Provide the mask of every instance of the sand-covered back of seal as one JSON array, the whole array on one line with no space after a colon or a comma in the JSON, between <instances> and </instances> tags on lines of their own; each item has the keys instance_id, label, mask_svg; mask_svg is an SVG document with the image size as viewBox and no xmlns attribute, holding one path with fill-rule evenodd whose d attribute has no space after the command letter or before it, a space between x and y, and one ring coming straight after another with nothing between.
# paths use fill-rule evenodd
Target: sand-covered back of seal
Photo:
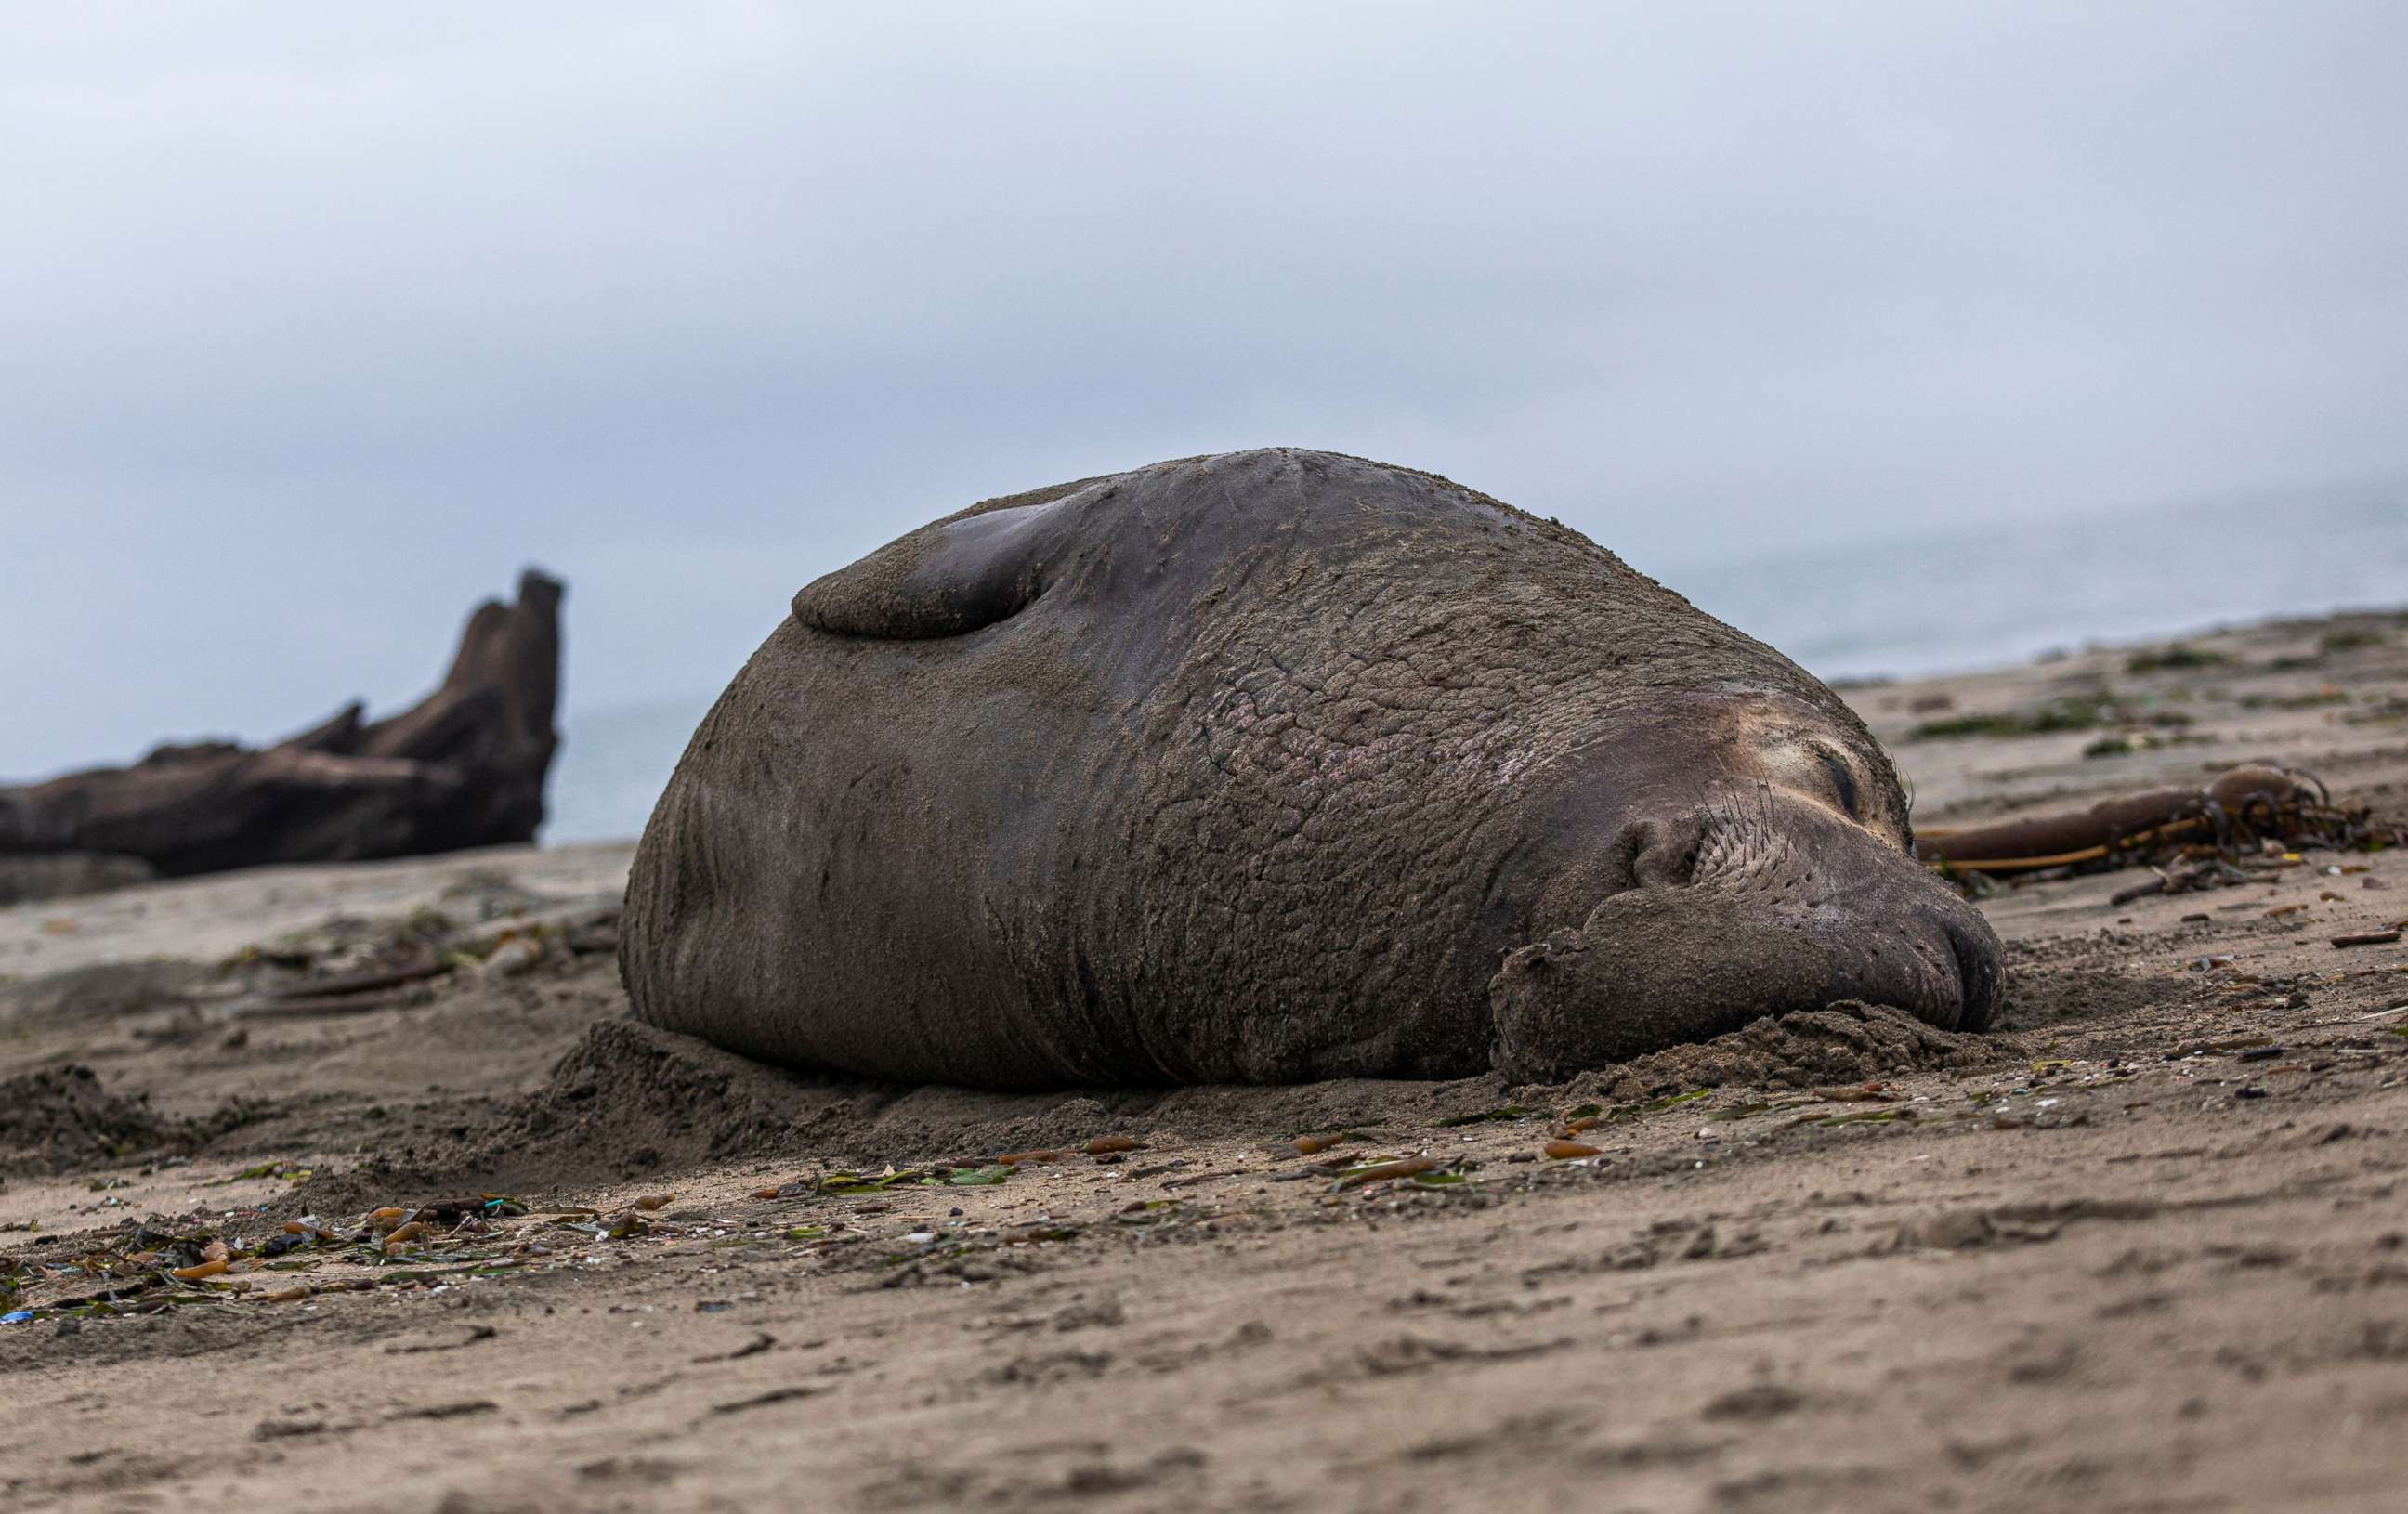
<instances>
[{"instance_id":1,"label":"sand-covered back of seal","mask_svg":"<svg viewBox=\"0 0 2408 1514\"><path fill-rule=\"evenodd\" d=\"M1484 1066L1490 1036L1484 988L1505 950L1573 919L1550 919L1509 864L1530 841L1532 804L1671 692L1727 686L1775 691L1817 710L1888 784L1890 769L1853 714L1787 659L1694 608L1580 535L1433 476L1325 453L1274 450L1175 463L974 506L810 587L706 719L649 827L630 887L626 975L640 1014L758 1056L891 1077L1015 1083L1287 1079L1363 1072L1456 1075ZM946 595L921 575L960 521L1034 507L1026 562L978 564L969 631L940 635Z\"/></svg>"}]
</instances>

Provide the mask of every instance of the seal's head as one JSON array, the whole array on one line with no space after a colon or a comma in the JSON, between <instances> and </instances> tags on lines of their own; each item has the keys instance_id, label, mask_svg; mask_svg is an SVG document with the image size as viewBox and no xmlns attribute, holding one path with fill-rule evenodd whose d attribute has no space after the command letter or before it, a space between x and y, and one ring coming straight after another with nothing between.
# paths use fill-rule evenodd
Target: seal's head
<instances>
[{"instance_id":1,"label":"seal's head","mask_svg":"<svg viewBox=\"0 0 2408 1514\"><path fill-rule=\"evenodd\" d=\"M1515 1076L1542 1078L1725 1033L1756 1018L1852 999L1897 1007L1942 1029L1981 1030L1996 1008L2000 992L2000 944L1985 919L1914 861L1905 796L1889 759L1854 719L1834 719L1834 698L1735 684L1672 694L1645 721L1620 721L1557 781L1534 857L1543 919L1569 921L1509 954L1490 985L1498 1066Z\"/></svg>"}]
</instances>

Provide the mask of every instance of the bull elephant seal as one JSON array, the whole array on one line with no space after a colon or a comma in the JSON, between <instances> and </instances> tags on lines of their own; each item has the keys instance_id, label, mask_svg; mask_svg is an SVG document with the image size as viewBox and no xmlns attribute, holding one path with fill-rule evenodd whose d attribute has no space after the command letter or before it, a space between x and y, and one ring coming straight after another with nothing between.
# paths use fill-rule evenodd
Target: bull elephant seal
<instances>
[{"instance_id":1,"label":"bull elephant seal","mask_svg":"<svg viewBox=\"0 0 2408 1514\"><path fill-rule=\"evenodd\" d=\"M643 835L627 893L621 965L640 1017L765 1060L888 1078L1003 1087L1289 1080L1340 1076L1549 1078L1731 1030L1756 1017L1849 998L1892 1004L1942 1027L1978 1028L1998 1000L2000 946L1982 918L1914 864L1899 781L1862 723L1815 678L1570 531L1427 473L1284 448L1185 460L988 501L930 524L810 585L701 723Z\"/></svg>"}]
</instances>

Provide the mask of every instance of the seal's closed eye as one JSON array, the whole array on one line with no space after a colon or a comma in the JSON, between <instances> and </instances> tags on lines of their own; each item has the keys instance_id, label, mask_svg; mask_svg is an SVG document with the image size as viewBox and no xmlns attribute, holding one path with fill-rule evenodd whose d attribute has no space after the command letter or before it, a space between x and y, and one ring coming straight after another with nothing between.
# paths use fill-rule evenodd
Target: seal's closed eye
<instances>
[{"instance_id":1,"label":"seal's closed eye","mask_svg":"<svg viewBox=\"0 0 2408 1514\"><path fill-rule=\"evenodd\" d=\"M892 639L927 639L963 635L1007 620L1034 601L1044 589L1046 564L1062 539L1069 501L1058 501L995 509L924 527L804 587L791 602L795 617L805 625L838 635Z\"/></svg>"},{"instance_id":2,"label":"seal's closed eye","mask_svg":"<svg viewBox=\"0 0 2408 1514\"><path fill-rule=\"evenodd\" d=\"M1859 787L1854 771L1845 759L1829 748L1818 745L1815 751L1830 778L1842 811L1853 820L1863 820Z\"/></svg>"}]
</instances>

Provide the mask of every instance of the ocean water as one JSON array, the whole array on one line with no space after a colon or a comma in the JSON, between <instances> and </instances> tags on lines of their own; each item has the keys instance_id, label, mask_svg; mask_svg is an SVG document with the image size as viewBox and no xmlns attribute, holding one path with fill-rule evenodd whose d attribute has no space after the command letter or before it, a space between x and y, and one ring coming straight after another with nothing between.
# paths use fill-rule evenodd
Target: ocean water
<instances>
[{"instance_id":1,"label":"ocean water","mask_svg":"<svg viewBox=\"0 0 2408 1514\"><path fill-rule=\"evenodd\" d=\"M2003 664L2086 643L2138 641L2286 615L2408 606L2408 479L2397 484L1999 527L1902 534L1801 550L1639 565L1705 609L1772 645L1826 679L1913 676ZM566 712L544 839L558 842L636 836L716 690L707 688L682 699Z\"/></svg>"},{"instance_id":2,"label":"ocean water","mask_svg":"<svg viewBox=\"0 0 2408 1514\"><path fill-rule=\"evenodd\" d=\"M1770 557L1737 558L1656 572L1669 586L1827 678L1913 676L2000 665L2091 642L2127 642L2283 616L2408 605L2408 479L2393 485L2042 522L2018 528L1936 531Z\"/></svg>"}]
</instances>

